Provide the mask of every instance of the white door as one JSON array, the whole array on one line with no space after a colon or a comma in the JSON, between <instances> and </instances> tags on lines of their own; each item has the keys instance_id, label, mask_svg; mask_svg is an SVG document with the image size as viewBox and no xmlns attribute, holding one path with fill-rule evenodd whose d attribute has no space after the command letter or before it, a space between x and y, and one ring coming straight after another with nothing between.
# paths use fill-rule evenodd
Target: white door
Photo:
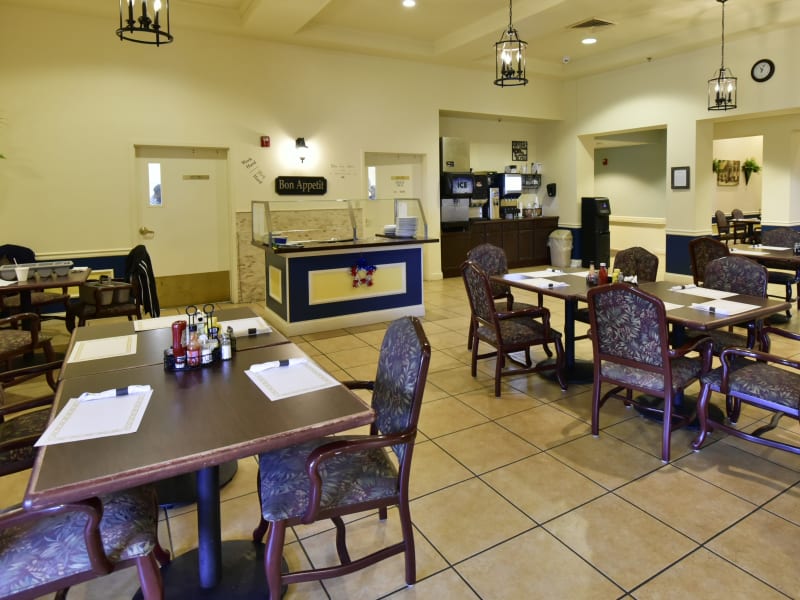
<instances>
[{"instance_id":1,"label":"white door","mask_svg":"<svg viewBox=\"0 0 800 600\"><path fill-rule=\"evenodd\" d=\"M221 271L231 271L229 238L230 234L226 149L152 146L136 146L136 201L138 218L136 239L148 249L156 276L161 277Z\"/></svg>"}]
</instances>

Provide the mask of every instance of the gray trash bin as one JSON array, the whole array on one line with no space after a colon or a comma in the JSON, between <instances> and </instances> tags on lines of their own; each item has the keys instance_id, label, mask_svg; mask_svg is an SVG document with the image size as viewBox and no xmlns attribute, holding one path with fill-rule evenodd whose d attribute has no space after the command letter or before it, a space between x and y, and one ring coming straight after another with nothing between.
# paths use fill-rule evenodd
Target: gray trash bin
<instances>
[{"instance_id":1,"label":"gray trash bin","mask_svg":"<svg viewBox=\"0 0 800 600\"><path fill-rule=\"evenodd\" d=\"M548 242L548 246L550 250L551 260L551 265L555 267L570 267L573 237L571 231L566 229L556 229L549 234Z\"/></svg>"}]
</instances>

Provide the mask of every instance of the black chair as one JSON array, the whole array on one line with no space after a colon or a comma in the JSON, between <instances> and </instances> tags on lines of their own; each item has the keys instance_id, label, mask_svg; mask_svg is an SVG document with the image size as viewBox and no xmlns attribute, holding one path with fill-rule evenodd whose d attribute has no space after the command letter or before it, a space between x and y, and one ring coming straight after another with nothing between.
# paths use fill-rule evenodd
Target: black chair
<instances>
[{"instance_id":1,"label":"black chair","mask_svg":"<svg viewBox=\"0 0 800 600\"><path fill-rule=\"evenodd\" d=\"M405 553L405 580L410 586L416 582L415 550L408 492L412 454L430 358L431 349L419 320L410 316L391 322L383 339L375 382L350 382L348 387L373 390L372 403L376 418L367 436L332 436L314 440L260 455L258 486L262 518L253 535L253 540L259 543L266 533L265 566L270 598L280 598L282 585L345 575L400 553ZM341 565L282 574L281 565L286 527L308 523L331 518L336 528L336 548ZM377 509L380 520L387 519L387 507L397 506L402 532L401 540L356 560L351 559L346 545L344 516Z\"/></svg>"},{"instance_id":2,"label":"black chair","mask_svg":"<svg viewBox=\"0 0 800 600\"><path fill-rule=\"evenodd\" d=\"M797 286L798 309L800 310L800 269L794 269L790 266L778 262L768 265L769 283L785 286L785 296L774 296L778 297L785 297L787 302L793 302L793 286ZM761 241L763 245L768 246L793 248L795 243L800 242L800 231L785 227L761 231ZM791 310L787 308L786 315L787 319L791 317Z\"/></svg>"},{"instance_id":3,"label":"black chair","mask_svg":"<svg viewBox=\"0 0 800 600\"><path fill-rule=\"evenodd\" d=\"M470 304L473 335L471 366L471 373L474 378L477 374L477 360L485 358L496 357L495 370L495 396L500 396L500 382L502 376L541 372L554 370L562 390L567 387L564 375L564 358L561 334L550 327L550 311L544 307L537 307L508 311L498 311L493 296L489 278L475 262L465 261L461 266L462 275ZM556 346L556 362L545 362L534 364L530 355L531 346L544 345L552 343ZM505 370L507 354L524 352L525 361L521 368ZM492 347L494 351L480 354L478 345L482 342Z\"/></svg>"},{"instance_id":4,"label":"black chair","mask_svg":"<svg viewBox=\"0 0 800 600\"><path fill-rule=\"evenodd\" d=\"M706 267L710 261L730 254L728 246L722 242L711 237L700 237L690 241L688 246L689 250L691 265L691 270L695 285L703 285Z\"/></svg>"},{"instance_id":5,"label":"black chair","mask_svg":"<svg viewBox=\"0 0 800 600\"><path fill-rule=\"evenodd\" d=\"M701 377L702 386L697 408L700 430L692 446L695 450L699 450L710 433L715 430L758 444L800 455L800 447L783 441L763 437L777 426L779 421L784 415L800 420L800 361L770 353L771 344L769 336L778 336L800 342L800 334L772 327L764 327L762 334L761 351L742 348L726 348L721 355L721 366ZM736 428L742 402L773 413L769 423L758 426L752 431ZM713 419L708 410L708 403L713 392L726 395L728 410L728 423Z\"/></svg>"},{"instance_id":6,"label":"black chair","mask_svg":"<svg viewBox=\"0 0 800 600\"><path fill-rule=\"evenodd\" d=\"M665 307L660 299L626 283L618 283L591 288L587 295L591 325L590 334L594 352L594 373L592 407L592 434L598 437L600 409L609 398L618 398L628 405L634 404L643 410L659 413L663 418L661 459L669 463L671 432L691 422L695 414L677 411L677 403L685 388L711 368L711 341L708 337L694 340L676 349L670 348ZM634 398L633 391L663 399L663 406L657 407L641 398ZM608 384L613 387L601 395L603 384ZM700 357L688 357L691 352L698 352Z\"/></svg>"}]
</instances>

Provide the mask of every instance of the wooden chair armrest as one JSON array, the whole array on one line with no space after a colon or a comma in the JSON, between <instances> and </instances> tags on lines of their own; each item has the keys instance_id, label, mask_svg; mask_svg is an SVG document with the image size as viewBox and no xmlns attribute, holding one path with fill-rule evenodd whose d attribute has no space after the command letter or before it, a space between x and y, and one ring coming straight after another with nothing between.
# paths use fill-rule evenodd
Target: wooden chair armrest
<instances>
[{"instance_id":1,"label":"wooden chair armrest","mask_svg":"<svg viewBox=\"0 0 800 600\"><path fill-rule=\"evenodd\" d=\"M713 342L712 338L707 336L691 340L677 348L669 349L669 357L676 358L682 357L693 351L697 351L701 356L703 360L702 372L706 374L711 368L713 352Z\"/></svg>"},{"instance_id":2,"label":"wooden chair armrest","mask_svg":"<svg viewBox=\"0 0 800 600\"><path fill-rule=\"evenodd\" d=\"M327 460L345 453L352 453L404 444L412 443L416 436L416 430L395 434L359 436L339 436L333 441L317 448L309 454L306 463L306 471L311 487L309 491L308 505L305 513L301 520L305 524L314 522L317 518L322 495L322 478L320 472L321 465Z\"/></svg>"},{"instance_id":3,"label":"wooden chair armrest","mask_svg":"<svg viewBox=\"0 0 800 600\"><path fill-rule=\"evenodd\" d=\"M35 328L31 328L32 332L34 329L38 332L40 328L40 318L37 314L29 312L24 313L19 313L6 317L0 318L0 328L9 325L15 329L19 329L20 324L25 321L31 321L36 324Z\"/></svg>"},{"instance_id":4,"label":"wooden chair armrest","mask_svg":"<svg viewBox=\"0 0 800 600\"><path fill-rule=\"evenodd\" d=\"M72 512L83 513L88 517L84 530L84 539L93 572L100 574L107 574L113 570L113 566L104 551L99 526L103 512L102 504L99 498L95 497L83 501L37 509L27 509L17 506L0 513L0 529L5 529L11 526L18 525L47 516L63 514Z\"/></svg>"}]
</instances>

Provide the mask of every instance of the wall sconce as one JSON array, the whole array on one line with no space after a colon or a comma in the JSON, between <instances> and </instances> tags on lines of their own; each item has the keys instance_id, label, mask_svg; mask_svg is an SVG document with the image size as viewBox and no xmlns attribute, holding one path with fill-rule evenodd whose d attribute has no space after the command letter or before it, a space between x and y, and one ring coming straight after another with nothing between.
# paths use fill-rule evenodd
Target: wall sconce
<instances>
[{"instance_id":1,"label":"wall sconce","mask_svg":"<svg viewBox=\"0 0 800 600\"><path fill-rule=\"evenodd\" d=\"M296 138L296 149L297 155L302 164L307 157L309 149L303 137Z\"/></svg>"}]
</instances>

